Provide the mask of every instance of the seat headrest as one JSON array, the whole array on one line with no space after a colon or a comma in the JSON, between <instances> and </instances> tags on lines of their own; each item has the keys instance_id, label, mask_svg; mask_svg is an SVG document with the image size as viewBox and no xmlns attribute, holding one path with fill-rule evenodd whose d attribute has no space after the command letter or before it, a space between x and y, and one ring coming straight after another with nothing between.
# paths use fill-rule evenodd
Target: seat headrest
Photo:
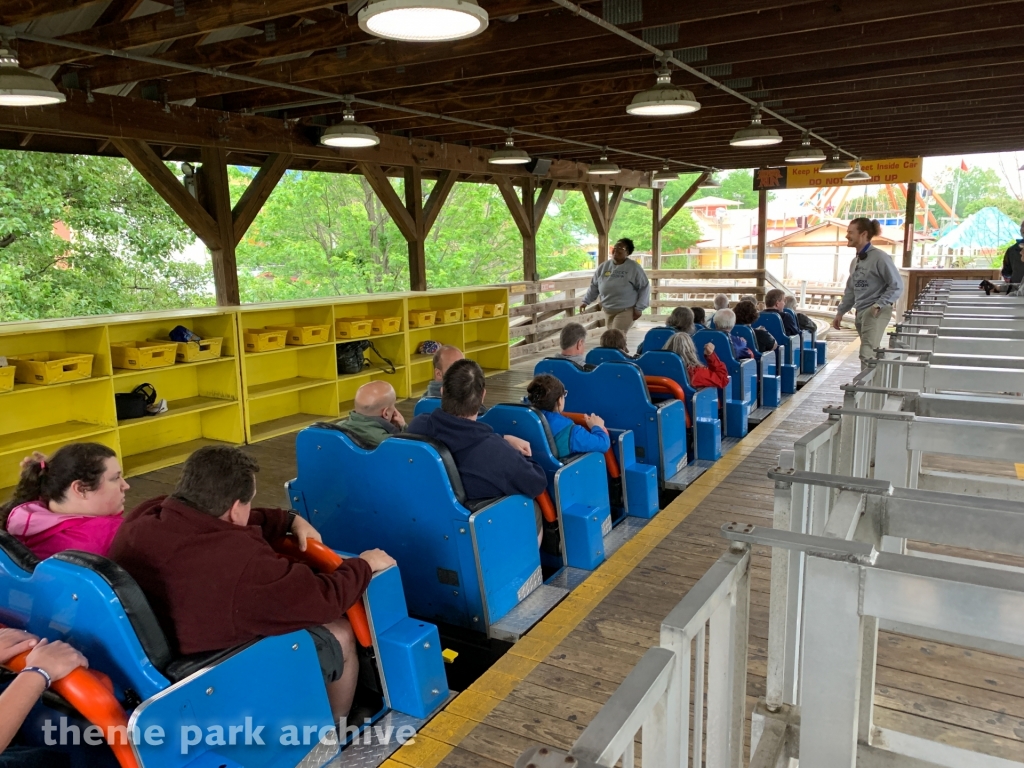
<instances>
[{"instance_id":1,"label":"seat headrest","mask_svg":"<svg viewBox=\"0 0 1024 768\"><path fill-rule=\"evenodd\" d=\"M16 566L29 573L33 572L40 561L29 549L12 535L6 531L0 530L0 547Z\"/></svg>"},{"instance_id":2,"label":"seat headrest","mask_svg":"<svg viewBox=\"0 0 1024 768\"><path fill-rule=\"evenodd\" d=\"M543 359L559 361L570 364L577 368L579 371L588 372L593 370L595 366L584 364L580 364L573 360L563 357L552 356Z\"/></svg>"},{"instance_id":3,"label":"seat headrest","mask_svg":"<svg viewBox=\"0 0 1024 768\"><path fill-rule=\"evenodd\" d=\"M154 666L163 673L173 658L168 641L142 590L130 575L113 561L95 554L72 550L66 550L52 556L57 560L90 570L106 582L115 594L127 616L146 655Z\"/></svg>"},{"instance_id":4,"label":"seat headrest","mask_svg":"<svg viewBox=\"0 0 1024 768\"><path fill-rule=\"evenodd\" d=\"M461 505L466 506L467 499L460 475L453 457L447 447L440 442L422 435L405 432L393 435L392 439L408 440L427 444L437 452L447 473L454 496Z\"/></svg>"},{"instance_id":5,"label":"seat headrest","mask_svg":"<svg viewBox=\"0 0 1024 768\"><path fill-rule=\"evenodd\" d=\"M524 408L529 410L536 414L540 422L547 441L553 456L558 457L556 441L546 418L544 418L542 411L529 403L505 403L501 405L507 405L519 408Z\"/></svg>"},{"instance_id":6,"label":"seat headrest","mask_svg":"<svg viewBox=\"0 0 1024 768\"><path fill-rule=\"evenodd\" d=\"M337 422L318 422L311 425L314 428L321 428L340 432L346 436L349 440L357 446L365 450L373 450L377 447L369 443L359 436L350 431L342 421Z\"/></svg>"}]
</instances>

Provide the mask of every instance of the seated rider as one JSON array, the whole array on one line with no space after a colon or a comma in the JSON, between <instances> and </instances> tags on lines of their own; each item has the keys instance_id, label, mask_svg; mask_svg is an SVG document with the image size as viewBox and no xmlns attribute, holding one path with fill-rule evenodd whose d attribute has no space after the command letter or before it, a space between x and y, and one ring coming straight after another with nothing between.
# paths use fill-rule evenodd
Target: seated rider
<instances>
[{"instance_id":1,"label":"seated rider","mask_svg":"<svg viewBox=\"0 0 1024 768\"><path fill-rule=\"evenodd\" d=\"M687 307L677 307L672 312L666 322L666 326L670 327L677 332L681 332L693 336L697 330L695 326L695 311Z\"/></svg>"},{"instance_id":2,"label":"seated rider","mask_svg":"<svg viewBox=\"0 0 1024 768\"><path fill-rule=\"evenodd\" d=\"M581 324L573 322L565 325L560 332L560 353L554 356L555 358L571 360L581 366L585 366L585 344L587 336L587 331Z\"/></svg>"},{"instance_id":3,"label":"seated rider","mask_svg":"<svg viewBox=\"0 0 1024 768\"><path fill-rule=\"evenodd\" d=\"M799 328L803 331L815 332L817 327L813 320L806 315L797 311L797 297L788 294L785 298L785 308L793 311L796 315Z\"/></svg>"},{"instance_id":4,"label":"seated rider","mask_svg":"<svg viewBox=\"0 0 1024 768\"><path fill-rule=\"evenodd\" d=\"M463 352L457 347L450 345L442 345L433 355L433 378L428 384L424 397L437 398L441 397L441 385L444 374L453 363L464 358Z\"/></svg>"},{"instance_id":5,"label":"seated rider","mask_svg":"<svg viewBox=\"0 0 1024 768\"><path fill-rule=\"evenodd\" d=\"M567 393L561 381L551 374L542 374L535 377L526 388L530 404L541 410L554 436L558 458L563 459L577 453L592 452L605 453L610 447L610 439L602 418L593 413L585 415L587 427L579 426L562 414ZM607 333L614 332L621 333L616 328Z\"/></svg>"},{"instance_id":6,"label":"seated rider","mask_svg":"<svg viewBox=\"0 0 1024 768\"><path fill-rule=\"evenodd\" d=\"M795 336L799 335L800 331L797 321L793 316L785 312L785 291L776 288L769 291L765 297L765 312L779 315L782 321L785 332L787 336Z\"/></svg>"},{"instance_id":7,"label":"seated rider","mask_svg":"<svg viewBox=\"0 0 1024 768\"><path fill-rule=\"evenodd\" d=\"M627 346L627 341L626 336L621 330L612 328L604 331L600 339L600 348L617 349L624 355L629 358L633 358Z\"/></svg>"},{"instance_id":8,"label":"seated rider","mask_svg":"<svg viewBox=\"0 0 1024 768\"><path fill-rule=\"evenodd\" d=\"M752 326L758 320L759 314L754 301L741 301L734 310L736 324ZM762 327L754 327L753 329L759 352L763 353L773 351L777 346L777 342L772 334Z\"/></svg>"},{"instance_id":9,"label":"seated rider","mask_svg":"<svg viewBox=\"0 0 1024 768\"><path fill-rule=\"evenodd\" d=\"M209 445L194 452L185 463L173 495L146 501L128 514L111 547L110 557L129 573L144 592L163 628L183 655L228 649L265 637L307 629L317 652L334 718L340 722L349 715L358 676L354 633L344 614L362 596L373 574L396 562L379 548L345 560L333 573L317 573L307 565L280 557L270 545L291 532L303 550L308 539L321 540L319 533L301 517L284 509L252 509L259 463L241 448Z\"/></svg>"},{"instance_id":10,"label":"seated rider","mask_svg":"<svg viewBox=\"0 0 1024 768\"><path fill-rule=\"evenodd\" d=\"M116 533L121 524L126 492L130 487L123 477L115 452L109 447L96 443L72 443L61 448L48 459L42 453L35 453L21 462L21 475L12 499L0 508L0 526L25 545L41 560L64 550L73 549L106 556Z\"/></svg>"},{"instance_id":11,"label":"seated rider","mask_svg":"<svg viewBox=\"0 0 1024 768\"><path fill-rule=\"evenodd\" d=\"M19 629L0 628L0 666L28 650L24 668L0 695L0 711L4 714L0 721L0 768L63 768L71 765L70 755L55 749L13 744L20 728L34 706L52 683L61 680L78 667L89 667L86 658L73 647L62 641L51 642ZM78 743L76 734L74 744Z\"/></svg>"},{"instance_id":12,"label":"seated rider","mask_svg":"<svg viewBox=\"0 0 1024 768\"><path fill-rule=\"evenodd\" d=\"M745 339L734 331L736 323L736 315L734 310L726 308L718 311L715 316L716 330L721 331L727 334L730 340L733 350L733 354L736 360L749 359L754 359L754 353L748 347Z\"/></svg>"},{"instance_id":13,"label":"seated rider","mask_svg":"<svg viewBox=\"0 0 1024 768\"><path fill-rule=\"evenodd\" d=\"M729 381L728 370L714 352L714 345L710 342L704 345L704 356L708 366L702 365L698 359L692 338L685 333L677 333L672 336L663 348L680 356L684 365L690 385L695 388L710 387L723 388L727 386Z\"/></svg>"},{"instance_id":14,"label":"seated rider","mask_svg":"<svg viewBox=\"0 0 1024 768\"><path fill-rule=\"evenodd\" d=\"M699 326L698 330L706 328L706 312L704 308L700 307L692 307L691 310L693 314L693 321L695 326Z\"/></svg>"},{"instance_id":15,"label":"seated rider","mask_svg":"<svg viewBox=\"0 0 1024 768\"><path fill-rule=\"evenodd\" d=\"M338 422L339 426L349 433L374 447L380 444L385 438L403 431L407 425L404 418L395 406L397 398L393 385L384 381L375 381L363 385L356 391L353 410L348 417Z\"/></svg>"},{"instance_id":16,"label":"seated rider","mask_svg":"<svg viewBox=\"0 0 1024 768\"><path fill-rule=\"evenodd\" d=\"M547 482L543 469L530 458L530 443L512 436L499 436L489 425L476 420L486 392L483 371L474 360L460 360L452 365L444 375L440 409L418 416L409 423L408 432L435 439L446 446L454 459L468 500L472 501L519 494L534 498L546 490Z\"/></svg>"}]
</instances>

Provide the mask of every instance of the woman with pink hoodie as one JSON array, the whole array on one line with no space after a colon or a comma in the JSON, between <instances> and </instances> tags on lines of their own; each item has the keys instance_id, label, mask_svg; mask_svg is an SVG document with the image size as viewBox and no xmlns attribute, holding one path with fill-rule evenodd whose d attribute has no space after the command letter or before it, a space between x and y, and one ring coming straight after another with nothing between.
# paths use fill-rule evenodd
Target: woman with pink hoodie
<instances>
[{"instance_id":1,"label":"woman with pink hoodie","mask_svg":"<svg viewBox=\"0 0 1024 768\"><path fill-rule=\"evenodd\" d=\"M107 556L112 541L122 521L126 491L130 488L123 478L115 452L107 446L94 443L76 443L62 447L49 458L37 452L23 460L21 477L12 499L0 507L0 525L42 559L62 551L72 549Z\"/></svg>"}]
</instances>

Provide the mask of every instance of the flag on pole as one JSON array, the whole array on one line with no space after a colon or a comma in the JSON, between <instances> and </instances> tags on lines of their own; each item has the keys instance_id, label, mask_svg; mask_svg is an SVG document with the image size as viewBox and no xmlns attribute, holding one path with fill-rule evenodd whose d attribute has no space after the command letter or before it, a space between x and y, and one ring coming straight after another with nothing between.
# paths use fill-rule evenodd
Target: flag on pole
<instances>
[{"instance_id":1,"label":"flag on pole","mask_svg":"<svg viewBox=\"0 0 1024 768\"><path fill-rule=\"evenodd\" d=\"M967 165L965 161L962 158L960 169L964 172L968 172L969 170Z\"/></svg>"}]
</instances>

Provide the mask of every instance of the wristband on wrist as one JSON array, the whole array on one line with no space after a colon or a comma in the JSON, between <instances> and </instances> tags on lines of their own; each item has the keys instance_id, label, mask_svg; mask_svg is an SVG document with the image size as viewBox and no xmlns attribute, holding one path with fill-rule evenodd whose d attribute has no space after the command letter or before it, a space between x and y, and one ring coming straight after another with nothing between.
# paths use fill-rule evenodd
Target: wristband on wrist
<instances>
[{"instance_id":1,"label":"wristband on wrist","mask_svg":"<svg viewBox=\"0 0 1024 768\"><path fill-rule=\"evenodd\" d=\"M37 673L43 677L45 682L45 690L50 688L52 681L51 677L44 669L34 666L25 666L19 674L27 672L32 672Z\"/></svg>"}]
</instances>

